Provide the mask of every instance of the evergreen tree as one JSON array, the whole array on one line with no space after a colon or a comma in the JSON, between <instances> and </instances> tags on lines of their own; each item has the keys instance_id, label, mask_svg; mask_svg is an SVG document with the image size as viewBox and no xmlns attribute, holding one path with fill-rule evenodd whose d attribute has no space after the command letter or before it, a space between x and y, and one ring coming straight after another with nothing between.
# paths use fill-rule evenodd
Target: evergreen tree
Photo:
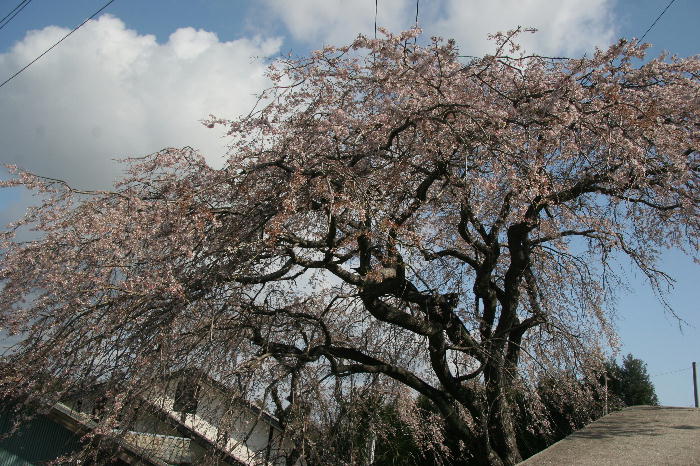
<instances>
[{"instance_id":1,"label":"evergreen tree","mask_svg":"<svg viewBox=\"0 0 700 466\"><path fill-rule=\"evenodd\" d=\"M658 399L653 385L647 372L646 364L642 360L635 358L631 353L623 358L621 366L613 361L608 366L608 387L609 393L616 395L626 406L641 405L658 405Z\"/></svg>"}]
</instances>

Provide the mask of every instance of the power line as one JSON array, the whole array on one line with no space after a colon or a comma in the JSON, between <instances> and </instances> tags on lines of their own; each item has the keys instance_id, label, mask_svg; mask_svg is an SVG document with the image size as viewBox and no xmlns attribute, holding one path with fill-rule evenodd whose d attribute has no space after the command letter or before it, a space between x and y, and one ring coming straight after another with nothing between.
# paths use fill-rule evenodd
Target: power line
<instances>
[{"instance_id":1,"label":"power line","mask_svg":"<svg viewBox=\"0 0 700 466\"><path fill-rule=\"evenodd\" d=\"M416 7L415 24L415 28L418 28L419 10L419 0L416 0ZM417 36L415 36L414 39L414 46L416 45L417 41Z\"/></svg>"},{"instance_id":2,"label":"power line","mask_svg":"<svg viewBox=\"0 0 700 466\"><path fill-rule=\"evenodd\" d=\"M642 36L641 35L640 42L644 39L644 38L651 30L656 24L659 20L669 8L675 1L676 0L670 0L670 1L664 9L658 16L645 32Z\"/></svg>"},{"instance_id":3,"label":"power line","mask_svg":"<svg viewBox=\"0 0 700 466\"><path fill-rule=\"evenodd\" d=\"M374 37L376 40L377 36L377 20L378 4L378 0L375 0L375 8L374 27Z\"/></svg>"},{"instance_id":4,"label":"power line","mask_svg":"<svg viewBox=\"0 0 700 466\"><path fill-rule=\"evenodd\" d=\"M29 63L7 79L2 83L0 84L0 88L2 87L13 79L33 64L58 45L64 40L98 14L110 5L115 0L110 0L98 10L76 27L65 35L59 40L46 50Z\"/></svg>"},{"instance_id":5,"label":"power line","mask_svg":"<svg viewBox=\"0 0 700 466\"><path fill-rule=\"evenodd\" d=\"M684 372L691 370L690 368L683 368L685 369L680 369L672 371L665 372L652 375L649 377L658 377L673 374Z\"/></svg>"},{"instance_id":6,"label":"power line","mask_svg":"<svg viewBox=\"0 0 700 466\"><path fill-rule=\"evenodd\" d=\"M7 18L19 8L26 2L28 3L28 2L32 0L22 0L19 4L4 17L1 20L0 18L0 23L4 22Z\"/></svg>"},{"instance_id":7,"label":"power line","mask_svg":"<svg viewBox=\"0 0 700 466\"><path fill-rule=\"evenodd\" d=\"M4 28L5 26L31 2L31 0L22 0L18 5L0 21L0 29Z\"/></svg>"}]
</instances>

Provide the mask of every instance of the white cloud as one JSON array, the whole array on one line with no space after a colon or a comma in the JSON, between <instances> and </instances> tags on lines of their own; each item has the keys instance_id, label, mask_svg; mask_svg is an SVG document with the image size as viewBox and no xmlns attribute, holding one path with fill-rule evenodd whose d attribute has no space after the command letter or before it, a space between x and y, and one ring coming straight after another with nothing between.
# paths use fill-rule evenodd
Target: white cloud
<instances>
[{"instance_id":1,"label":"white cloud","mask_svg":"<svg viewBox=\"0 0 700 466\"><path fill-rule=\"evenodd\" d=\"M424 0L419 2L419 23L428 37L433 35L456 39L462 53L479 56L492 50L492 43L487 40L488 34L514 29L519 26L538 28L538 34L521 36L521 43L529 51L546 54L560 54L579 55L598 46L606 46L614 40L612 9L614 0L502 0ZM348 43L360 33L367 35L373 34L375 1L369 0L342 1L338 0L297 0L292 3L285 0L263 0L268 8L285 26L293 38L318 49L323 43L337 45ZM408 29L414 25L416 0L379 0L377 20L379 25L395 32Z\"/></svg>"},{"instance_id":2,"label":"white cloud","mask_svg":"<svg viewBox=\"0 0 700 466\"><path fill-rule=\"evenodd\" d=\"M375 1L369 0L263 0L267 19L260 22L261 35L222 43L213 32L184 27L172 33L167 42L159 44L153 35L141 35L127 28L120 19L107 15L87 24L0 91L1 139L0 163L15 163L34 172L65 179L79 187L107 187L119 173L119 167L111 159L146 154L168 146L194 146L214 164L222 163L227 146L221 130L205 128L197 122L211 113L229 118L247 111L255 104L255 94L270 84L264 76L266 59L279 53L282 39L265 38L281 23L293 40L311 48L351 42L359 33L373 35ZM519 26L540 28L538 34L522 36L526 49L542 53L576 55L613 40L612 0L421 0L420 5L420 24L426 36L436 35L456 38L463 54L481 55L489 49L486 34ZM29 32L7 52L0 54L0 76L9 76L63 36L68 30L53 26ZM377 24L396 32L410 28L415 23L415 0L378 0ZM0 193L0 204L5 204L0 220L15 217L7 191Z\"/></svg>"},{"instance_id":3,"label":"white cloud","mask_svg":"<svg viewBox=\"0 0 700 466\"><path fill-rule=\"evenodd\" d=\"M226 150L226 140L221 137L222 131L206 129L198 122L212 113L224 117L232 117L250 110L255 103L255 94L269 85L264 73L266 65L262 59L278 54L280 39L247 38L222 43L214 33L190 28L177 29L165 44L158 44L153 35L141 35L129 29L117 18L106 15L90 22L14 80L0 90L0 106L3 123L0 127L0 138L3 142L0 162L14 163L40 174L65 179L78 186L93 187L109 186L120 170L110 159L142 155L170 146L192 146L198 149L214 164L220 164ZM5 54L0 54L0 75L7 76L45 50L68 31L57 27L48 27L37 31L31 31Z\"/></svg>"},{"instance_id":4,"label":"white cloud","mask_svg":"<svg viewBox=\"0 0 700 466\"><path fill-rule=\"evenodd\" d=\"M374 35L375 2L371 0L296 0L292 2L285 0L264 0L263 2L271 13L279 18L295 40L320 48L324 45L343 45L350 42L361 33L370 37ZM377 24L393 31L409 29L414 24L410 18L412 7L415 15L415 4L407 0L379 0L377 4Z\"/></svg>"},{"instance_id":5,"label":"white cloud","mask_svg":"<svg viewBox=\"0 0 700 466\"><path fill-rule=\"evenodd\" d=\"M539 29L536 34L523 34L520 39L520 44L529 52L553 55L560 54L576 56L591 50L596 46L606 46L615 40L612 14L613 0L471 0L467 3L463 0L445 0L442 15L429 25L430 32L445 37L455 38L460 46L462 53L479 56L492 50L493 45L486 40L487 35L494 32L511 30L519 26L527 28L533 27Z\"/></svg>"}]
</instances>

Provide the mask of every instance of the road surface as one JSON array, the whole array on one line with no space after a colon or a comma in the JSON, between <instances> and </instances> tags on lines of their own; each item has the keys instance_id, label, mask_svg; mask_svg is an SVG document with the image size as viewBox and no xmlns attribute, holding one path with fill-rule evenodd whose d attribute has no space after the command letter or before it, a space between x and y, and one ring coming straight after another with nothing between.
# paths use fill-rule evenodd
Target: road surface
<instances>
[{"instance_id":1,"label":"road surface","mask_svg":"<svg viewBox=\"0 0 700 466\"><path fill-rule=\"evenodd\" d=\"M682 465L700 465L700 408L634 406L610 414L592 423L523 462L519 465L526 466L552 465L561 466L573 466Z\"/></svg>"}]
</instances>

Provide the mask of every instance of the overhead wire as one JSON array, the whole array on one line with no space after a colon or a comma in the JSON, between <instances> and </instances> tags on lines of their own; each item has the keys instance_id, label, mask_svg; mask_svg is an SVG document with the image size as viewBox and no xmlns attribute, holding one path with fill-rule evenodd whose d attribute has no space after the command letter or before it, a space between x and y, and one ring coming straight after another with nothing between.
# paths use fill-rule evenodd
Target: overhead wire
<instances>
[{"instance_id":1,"label":"overhead wire","mask_svg":"<svg viewBox=\"0 0 700 466\"><path fill-rule=\"evenodd\" d=\"M22 0L17 6L4 17L0 21L0 29L4 28L7 24L23 10L32 0Z\"/></svg>"},{"instance_id":2,"label":"overhead wire","mask_svg":"<svg viewBox=\"0 0 700 466\"><path fill-rule=\"evenodd\" d=\"M76 31L115 1L116 0L110 0L105 4L98 10L69 32L25 66L19 70L0 84L0 88L2 87L20 74L58 45L64 40Z\"/></svg>"},{"instance_id":3,"label":"overhead wire","mask_svg":"<svg viewBox=\"0 0 700 466\"><path fill-rule=\"evenodd\" d=\"M21 0L19 4L14 7L6 16L1 19L0 18L0 23L4 22L8 17L24 3L31 0Z\"/></svg>"},{"instance_id":4,"label":"overhead wire","mask_svg":"<svg viewBox=\"0 0 700 466\"><path fill-rule=\"evenodd\" d=\"M650 377L658 377L673 374L690 371L692 369L690 368L685 368L683 369L679 369L671 371L661 373L650 375Z\"/></svg>"},{"instance_id":5,"label":"overhead wire","mask_svg":"<svg viewBox=\"0 0 700 466\"><path fill-rule=\"evenodd\" d=\"M663 10L644 33L639 40L641 42L645 37L657 23L659 20L665 13L675 1L676 0L670 0L669 2Z\"/></svg>"},{"instance_id":6,"label":"overhead wire","mask_svg":"<svg viewBox=\"0 0 700 466\"><path fill-rule=\"evenodd\" d=\"M419 0L416 0L416 9L415 22L415 26L416 30L418 28L419 10ZM414 39L414 46L416 45L417 41L417 36L415 36Z\"/></svg>"},{"instance_id":7,"label":"overhead wire","mask_svg":"<svg viewBox=\"0 0 700 466\"><path fill-rule=\"evenodd\" d=\"M375 0L375 7L374 26L374 39L377 39L377 22L378 4L378 0Z\"/></svg>"}]
</instances>

